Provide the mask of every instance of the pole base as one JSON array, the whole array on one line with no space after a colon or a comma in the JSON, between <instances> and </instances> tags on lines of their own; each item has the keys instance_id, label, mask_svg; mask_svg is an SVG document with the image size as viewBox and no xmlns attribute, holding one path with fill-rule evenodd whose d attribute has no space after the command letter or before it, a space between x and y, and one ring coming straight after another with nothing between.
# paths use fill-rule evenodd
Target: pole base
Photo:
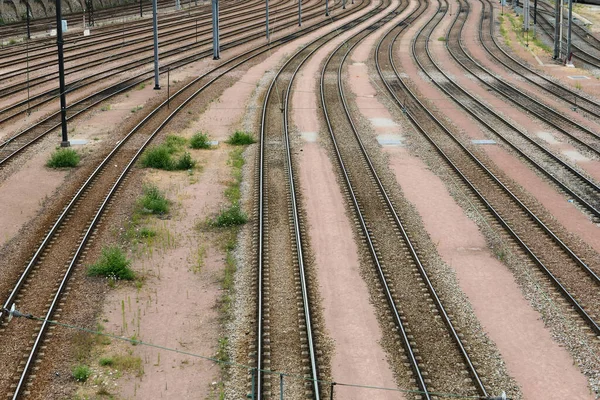
<instances>
[{"instance_id":1,"label":"pole base","mask_svg":"<svg viewBox=\"0 0 600 400\"><path fill-rule=\"evenodd\" d=\"M220 58L221 57L215 56L213 56L213 60L219 60Z\"/></svg>"},{"instance_id":2,"label":"pole base","mask_svg":"<svg viewBox=\"0 0 600 400\"><path fill-rule=\"evenodd\" d=\"M64 148L69 147L70 147L70 141L66 140L68 141L62 141L60 147Z\"/></svg>"},{"instance_id":3,"label":"pole base","mask_svg":"<svg viewBox=\"0 0 600 400\"><path fill-rule=\"evenodd\" d=\"M158 85L155 85L154 90L159 90L162 88Z\"/></svg>"}]
</instances>

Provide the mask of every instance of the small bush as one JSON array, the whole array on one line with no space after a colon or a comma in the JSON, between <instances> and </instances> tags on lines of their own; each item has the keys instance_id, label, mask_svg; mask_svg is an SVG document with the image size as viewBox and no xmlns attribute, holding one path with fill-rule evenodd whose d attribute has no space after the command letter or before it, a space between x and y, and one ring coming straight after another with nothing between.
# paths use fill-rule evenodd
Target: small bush
<instances>
[{"instance_id":1,"label":"small bush","mask_svg":"<svg viewBox=\"0 0 600 400\"><path fill-rule=\"evenodd\" d=\"M208 135L201 133L203 132L199 132L195 134L194 134L190 140L190 147L193 149L207 149L211 147L209 140Z\"/></svg>"},{"instance_id":2,"label":"small bush","mask_svg":"<svg viewBox=\"0 0 600 400\"><path fill-rule=\"evenodd\" d=\"M156 231L153 230L149 228L143 227L139 232L139 236L143 238L152 238L156 236Z\"/></svg>"},{"instance_id":3,"label":"small bush","mask_svg":"<svg viewBox=\"0 0 600 400\"><path fill-rule=\"evenodd\" d=\"M171 153L175 152L180 149L186 144L187 140L184 138L179 136L173 135L168 135L165 140L164 145L168 148Z\"/></svg>"},{"instance_id":4,"label":"small bush","mask_svg":"<svg viewBox=\"0 0 600 400\"><path fill-rule=\"evenodd\" d=\"M99 260L94 264L90 265L88 268L88 275L93 276L102 276L117 280L132 280L136 277L130 267L131 261L127 259L122 250L118 247L114 246L115 247L106 247L102 249L102 253Z\"/></svg>"},{"instance_id":5,"label":"small bush","mask_svg":"<svg viewBox=\"0 0 600 400\"><path fill-rule=\"evenodd\" d=\"M149 168L147 167L165 170L185 170L193 168L195 166L195 162L189 153L184 153L179 159L175 160L173 158L173 154L181 150L186 143L186 139L178 136L171 135L166 138L165 143L148 149L143 155L141 159L141 163L142 167Z\"/></svg>"},{"instance_id":6,"label":"small bush","mask_svg":"<svg viewBox=\"0 0 600 400\"><path fill-rule=\"evenodd\" d=\"M145 185L143 189L143 195L140 200L139 203L146 213L157 214L163 214L169 212L169 202L164 195L160 191L157 186L153 185Z\"/></svg>"},{"instance_id":7,"label":"small bush","mask_svg":"<svg viewBox=\"0 0 600 400\"><path fill-rule=\"evenodd\" d=\"M186 152L178 159L178 160L174 167L174 169L179 170L188 170L194 168L196 164L195 160L193 160L190 153Z\"/></svg>"},{"instance_id":8,"label":"small bush","mask_svg":"<svg viewBox=\"0 0 600 400\"><path fill-rule=\"evenodd\" d=\"M68 148L59 148L52 154L46 165L51 168L71 168L77 166L80 160L80 156L75 150Z\"/></svg>"},{"instance_id":9,"label":"small bush","mask_svg":"<svg viewBox=\"0 0 600 400\"><path fill-rule=\"evenodd\" d=\"M109 357L102 357L104 358L100 358L99 363L102 366L111 366L115 363L114 362L113 358Z\"/></svg>"},{"instance_id":10,"label":"small bush","mask_svg":"<svg viewBox=\"0 0 600 400\"><path fill-rule=\"evenodd\" d=\"M90 368L88 366L84 365L78 365L73 368L72 373L73 378L79 382L85 382L90 377L92 372Z\"/></svg>"},{"instance_id":11,"label":"small bush","mask_svg":"<svg viewBox=\"0 0 600 400\"><path fill-rule=\"evenodd\" d=\"M247 145L255 143L256 141L252 135L250 133L241 131L237 131L232 135L230 136L226 143L233 145Z\"/></svg>"},{"instance_id":12,"label":"small bush","mask_svg":"<svg viewBox=\"0 0 600 400\"><path fill-rule=\"evenodd\" d=\"M219 227L228 227L233 226L242 225L246 223L248 219L246 214L240 208L239 204L235 204L228 208L229 209L224 209L211 223L212 226Z\"/></svg>"},{"instance_id":13,"label":"small bush","mask_svg":"<svg viewBox=\"0 0 600 400\"><path fill-rule=\"evenodd\" d=\"M446 37L442 36L440 38L439 36L437 40L443 42L447 41L446 40Z\"/></svg>"},{"instance_id":14,"label":"small bush","mask_svg":"<svg viewBox=\"0 0 600 400\"><path fill-rule=\"evenodd\" d=\"M173 161L171 157L171 152L168 147L163 145L164 146L156 146L149 149L142 155L141 163L144 168L153 168L167 170L173 170Z\"/></svg>"}]
</instances>

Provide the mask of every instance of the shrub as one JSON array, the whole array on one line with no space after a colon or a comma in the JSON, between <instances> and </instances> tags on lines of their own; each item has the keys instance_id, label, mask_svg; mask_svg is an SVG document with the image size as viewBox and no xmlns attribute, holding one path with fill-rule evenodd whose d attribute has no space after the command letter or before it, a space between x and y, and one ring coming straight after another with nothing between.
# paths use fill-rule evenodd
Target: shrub
<instances>
[{"instance_id":1,"label":"shrub","mask_svg":"<svg viewBox=\"0 0 600 400\"><path fill-rule=\"evenodd\" d=\"M166 138L165 143L148 149L143 155L141 159L141 166L147 168L147 167L165 170L185 170L193 168L195 166L195 162L189 153L185 153L177 160L173 160L173 153L179 152L186 143L186 139L178 136L171 135Z\"/></svg>"},{"instance_id":2,"label":"shrub","mask_svg":"<svg viewBox=\"0 0 600 400\"><path fill-rule=\"evenodd\" d=\"M179 170L188 170L193 168L196 164L195 160L193 160L190 153L186 152L178 159L178 160L176 164L174 165L174 169Z\"/></svg>"},{"instance_id":3,"label":"shrub","mask_svg":"<svg viewBox=\"0 0 600 400\"><path fill-rule=\"evenodd\" d=\"M199 132L195 134L194 134L190 140L190 147L193 149L207 149L211 147L209 140L208 135L201 133L203 132Z\"/></svg>"},{"instance_id":4,"label":"shrub","mask_svg":"<svg viewBox=\"0 0 600 400\"><path fill-rule=\"evenodd\" d=\"M91 370L88 366L84 365L78 365L74 367L72 371L72 375L74 379L80 382L85 382L91 375Z\"/></svg>"},{"instance_id":5,"label":"shrub","mask_svg":"<svg viewBox=\"0 0 600 400\"><path fill-rule=\"evenodd\" d=\"M102 253L98 261L88 267L88 275L93 276L102 276L117 280L132 280L136 277L130 267L131 261L127 259L124 253L119 247L114 246L112 247L106 247L102 249Z\"/></svg>"},{"instance_id":6,"label":"shrub","mask_svg":"<svg viewBox=\"0 0 600 400\"><path fill-rule=\"evenodd\" d=\"M139 232L139 236L143 238L151 238L156 236L156 231L146 227L143 227Z\"/></svg>"},{"instance_id":7,"label":"shrub","mask_svg":"<svg viewBox=\"0 0 600 400\"><path fill-rule=\"evenodd\" d=\"M80 156L75 150L68 148L59 148L52 154L46 165L51 168L69 168L77 166L80 160Z\"/></svg>"},{"instance_id":8,"label":"shrub","mask_svg":"<svg viewBox=\"0 0 600 400\"><path fill-rule=\"evenodd\" d=\"M171 157L171 152L168 147L163 145L164 146L156 146L149 149L143 154L141 161L142 166L146 168L153 168L167 170L173 170L173 161Z\"/></svg>"},{"instance_id":9,"label":"shrub","mask_svg":"<svg viewBox=\"0 0 600 400\"><path fill-rule=\"evenodd\" d=\"M237 131L232 135L231 135L227 141L228 144L235 145L247 145L255 143L256 141L252 135L250 133L241 131Z\"/></svg>"},{"instance_id":10,"label":"shrub","mask_svg":"<svg viewBox=\"0 0 600 400\"><path fill-rule=\"evenodd\" d=\"M102 357L104 358L100 358L99 363L102 366L111 366L115 363L114 362L113 358L109 357Z\"/></svg>"},{"instance_id":11,"label":"shrub","mask_svg":"<svg viewBox=\"0 0 600 400\"><path fill-rule=\"evenodd\" d=\"M240 208L239 204L235 204L226 209L222 210L222 211L211 223L212 226L221 227L228 227L233 226L242 225L246 223L248 219L246 214Z\"/></svg>"},{"instance_id":12,"label":"shrub","mask_svg":"<svg viewBox=\"0 0 600 400\"><path fill-rule=\"evenodd\" d=\"M139 203L143 208L146 213L159 214L163 214L169 212L169 202L166 198L155 185L145 185L143 189L143 195L140 199Z\"/></svg>"},{"instance_id":13,"label":"shrub","mask_svg":"<svg viewBox=\"0 0 600 400\"><path fill-rule=\"evenodd\" d=\"M168 148L171 153L173 153L177 151L185 145L187 141L185 138L179 136L173 135L168 135L165 140L164 145Z\"/></svg>"}]
</instances>

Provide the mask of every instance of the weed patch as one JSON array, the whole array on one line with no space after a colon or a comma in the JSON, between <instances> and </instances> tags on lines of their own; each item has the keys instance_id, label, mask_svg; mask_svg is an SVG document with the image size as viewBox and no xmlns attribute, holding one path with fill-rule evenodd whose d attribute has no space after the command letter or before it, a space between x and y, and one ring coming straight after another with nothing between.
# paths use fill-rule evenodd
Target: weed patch
<instances>
[{"instance_id":1,"label":"weed patch","mask_svg":"<svg viewBox=\"0 0 600 400\"><path fill-rule=\"evenodd\" d=\"M154 185L144 185L143 190L143 196L139 200L139 206L142 208L142 212L148 214L166 214L169 210L169 202L161 191Z\"/></svg>"},{"instance_id":2,"label":"weed patch","mask_svg":"<svg viewBox=\"0 0 600 400\"><path fill-rule=\"evenodd\" d=\"M136 277L133 271L130 267L131 262L119 247L114 246L112 247L106 247L102 249L102 253L98 261L88 267L88 276L101 276L106 277L112 280L132 280Z\"/></svg>"},{"instance_id":3,"label":"weed patch","mask_svg":"<svg viewBox=\"0 0 600 400\"><path fill-rule=\"evenodd\" d=\"M210 220L210 225L214 227L228 227L237 226L245 224L248 220L247 215L243 212L238 204L234 204L227 208L222 210L220 214L215 217L211 222Z\"/></svg>"},{"instance_id":4,"label":"weed patch","mask_svg":"<svg viewBox=\"0 0 600 400\"><path fill-rule=\"evenodd\" d=\"M85 382L90 377L92 372L90 368L88 366L84 365L78 365L74 367L72 371L72 375L75 380L79 382Z\"/></svg>"},{"instance_id":5,"label":"weed patch","mask_svg":"<svg viewBox=\"0 0 600 400\"><path fill-rule=\"evenodd\" d=\"M199 133L194 134L190 140L190 147L193 149L208 149L211 147L208 135L201 132L197 132Z\"/></svg>"},{"instance_id":6,"label":"weed patch","mask_svg":"<svg viewBox=\"0 0 600 400\"><path fill-rule=\"evenodd\" d=\"M196 164L189 153L185 152L178 159L174 155L182 150L186 143L186 139L178 136L169 135L163 144L152 147L145 151L141 159L141 165L145 168L152 168L164 170L186 170L194 168Z\"/></svg>"},{"instance_id":7,"label":"weed patch","mask_svg":"<svg viewBox=\"0 0 600 400\"><path fill-rule=\"evenodd\" d=\"M226 142L227 143L233 145L247 145L255 143L256 141L252 135L252 134L242 131L235 131L229 138Z\"/></svg>"},{"instance_id":8,"label":"weed patch","mask_svg":"<svg viewBox=\"0 0 600 400\"><path fill-rule=\"evenodd\" d=\"M68 148L59 148L52 154L46 165L51 168L71 168L77 166L80 160L80 156L75 150Z\"/></svg>"}]
</instances>

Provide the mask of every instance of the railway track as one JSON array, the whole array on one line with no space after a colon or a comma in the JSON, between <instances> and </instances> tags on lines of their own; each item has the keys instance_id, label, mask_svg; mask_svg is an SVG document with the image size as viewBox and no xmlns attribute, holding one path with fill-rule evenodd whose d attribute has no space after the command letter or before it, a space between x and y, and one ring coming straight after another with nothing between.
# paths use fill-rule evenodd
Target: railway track
<instances>
[{"instance_id":1,"label":"railway track","mask_svg":"<svg viewBox=\"0 0 600 400\"><path fill-rule=\"evenodd\" d=\"M352 50L372 33L379 29L398 14L399 9L341 44L331 53L321 72L320 88L321 104L351 208L356 216L359 231L371 260L371 264L381 286L380 296L385 298L392 327L387 328L396 341L399 353L394 357L393 367L401 385L419 391L419 397L426 399L434 398L436 391L455 393L465 396L487 396L487 392L459 336L427 271L428 263L423 258L411 232L407 229L404 216L385 186L363 143L349 108L344 91L343 76L344 63ZM420 2L418 6L396 27L406 27L426 10L428 2ZM402 363L406 363L412 373L407 380Z\"/></svg>"},{"instance_id":2,"label":"railway track","mask_svg":"<svg viewBox=\"0 0 600 400\"><path fill-rule=\"evenodd\" d=\"M487 165L430 111L398 70L393 49L402 31L396 28L387 33L387 58L386 65L380 64L378 72L388 91L396 103L403 111L417 130L433 147L445 163L455 172L465 191L471 194L471 202L476 201L481 213L496 221L506 234L525 256L524 258L532 270L539 270L567 303L570 308L579 314L581 323L577 328L583 332L590 330L593 335L600 334L598 323L599 310L598 295L599 280L596 272L600 261L596 253L580 245L561 237L566 234L549 219L547 213L538 205L529 203L518 188L512 188L491 165ZM425 40L426 36L422 36L413 43L413 56L418 50L418 42ZM435 14L428 24L435 23ZM421 32L428 28L421 28Z\"/></svg>"},{"instance_id":3,"label":"railway track","mask_svg":"<svg viewBox=\"0 0 600 400\"><path fill-rule=\"evenodd\" d=\"M116 32L117 37L92 42L81 48L67 48L65 53L66 77L74 73L133 56L144 57L136 62L150 63L154 59L146 54L153 51L153 33L151 23L147 21L149 26L142 37L125 40L126 31ZM58 71L52 70L49 74L48 67L56 65L56 49L52 49L41 54L34 53L28 57L12 58L0 63L0 68L10 67L8 71L1 73L0 78L8 84L0 89L0 95L6 95L18 93L26 89L28 84L30 88L42 83L55 81ZM196 20L198 16L190 17L186 15L181 16L170 26L159 25L159 39L162 52L166 57L174 48L186 45L195 48L201 47L198 43L198 35L202 38L201 45L210 44L212 39L212 28L210 15L200 15L201 20ZM261 4L257 2L249 3L240 10L230 9L221 13L222 31L227 33L229 29L241 26L250 29L261 26L257 21L257 13L261 8ZM295 10L294 4L280 7L285 1L281 0L273 5L273 19L279 18L281 14ZM24 77L28 70L31 77L26 81ZM14 82L14 77L20 77L20 81ZM96 56L90 61L87 57ZM109 69L115 66L108 65ZM17 68L18 63L22 66Z\"/></svg>"},{"instance_id":4,"label":"railway track","mask_svg":"<svg viewBox=\"0 0 600 400\"><path fill-rule=\"evenodd\" d=\"M128 133L85 181L77 191L45 235L21 274L4 303L4 309L9 309L13 303L20 309L37 316L45 316L45 320L35 327L26 320L15 319L8 324L3 320L6 316L4 312L0 315L2 322L0 337L4 345L0 350L0 391L16 399L27 393L30 389L36 374L32 373L34 365L38 368L44 352L40 350L45 342L50 319L60 317L60 307L69 291L69 277L76 268L81 268L81 260L102 221L104 213L110 206L133 165L146 146L187 106L193 101L210 101L197 96L214 83L227 87L220 79L232 71L259 57L267 55L272 49L329 24L331 20L326 20L253 49L222 63L217 67L192 81L174 94L170 100L170 109L167 109L167 101L163 102ZM331 18L335 20L365 7L367 3L361 2L353 9Z\"/></svg>"},{"instance_id":5,"label":"railway track","mask_svg":"<svg viewBox=\"0 0 600 400\"><path fill-rule=\"evenodd\" d=\"M485 49L491 56L505 67L511 71L539 88L561 100L566 102L578 110L582 110L590 116L600 119L600 105L597 101L567 87L541 74L521 61L511 55L500 46L494 33L494 23L491 17L493 7L490 1L486 0L484 1L480 0L483 11L479 26L479 39Z\"/></svg>"},{"instance_id":6,"label":"railway track","mask_svg":"<svg viewBox=\"0 0 600 400\"><path fill-rule=\"evenodd\" d=\"M109 23L116 17L138 17L140 10L139 2L133 4L108 8L94 11L94 20L98 23ZM10 38L26 37L27 29L26 21L20 21L18 22L10 23L0 27L0 40ZM30 27L32 36L48 31L50 27L55 26L57 19L53 16L48 17L36 18L31 18L30 23ZM81 12L73 13L63 13L63 19L67 20L69 26L75 26L82 21L84 13ZM156 6L161 10L173 8L174 3L170 0L159 0ZM145 1L142 5L144 15L151 15L152 9L152 1ZM14 45L3 46L9 48L19 47L19 43ZM86 19L89 14L85 13Z\"/></svg>"},{"instance_id":7,"label":"railway track","mask_svg":"<svg viewBox=\"0 0 600 400\"><path fill-rule=\"evenodd\" d=\"M586 37L579 36L580 31L576 29L572 31L574 32L572 44L572 55L573 59L578 60L583 63L597 69L600 69L600 58L596 55L582 47L581 44L586 45L586 40L590 36L586 34ZM549 17L549 12L542 12L538 11L538 24L542 31L553 41L554 35L554 27L553 25L554 21L550 22ZM594 44L587 44L592 48L594 48ZM578 43L577 39L579 39L584 43ZM551 12L552 16L554 15L553 9ZM543 3L539 3L543 5Z\"/></svg>"},{"instance_id":8,"label":"railway track","mask_svg":"<svg viewBox=\"0 0 600 400\"><path fill-rule=\"evenodd\" d=\"M18 155L45 136L60 126L60 112L56 111L1 143L0 144L0 168L4 167ZM67 107L67 120L71 120L117 94L122 93L151 78L154 73L150 65L147 70L132 77L112 85L102 90L71 103ZM161 72L172 70L212 55L212 49L205 49L204 51L169 62L162 63ZM262 38L265 33L261 31L253 33L241 39L235 39L228 42L222 42L221 50L225 51ZM314 9L305 10L304 20L308 21L322 15L317 3ZM298 23L294 19L275 26L281 29L295 27ZM331 10L341 9L341 3L337 3ZM227 38L223 34L222 39Z\"/></svg>"},{"instance_id":9,"label":"railway track","mask_svg":"<svg viewBox=\"0 0 600 400\"><path fill-rule=\"evenodd\" d=\"M119 74L133 74L142 75L138 71L150 72L153 66L152 37L147 37L145 45L134 50L122 48L115 54L111 54L95 59L91 62L88 61L66 67L66 77L75 76L68 81L66 87L66 92L71 94L91 86L101 84ZM33 89L34 93L25 97L25 93L15 97L15 102L0 109L0 126L32 110L38 109L56 98L60 92L57 86L47 90L42 85L51 81L53 87L56 83L57 72L53 72L38 77L13 83L0 90L0 95L5 96L14 95L25 91L29 92ZM182 41L182 36L175 37L161 43L162 50L161 57L163 64L176 61L172 59L186 53L192 53L196 51L206 51L212 43L212 37L207 36L212 30L207 28L202 28L200 32L200 40L188 36L186 41ZM235 14L223 18L223 28L225 32L220 35L222 39L234 38L242 32L255 32L258 39L262 27L260 21L249 25L249 22L256 20L256 16L240 19L239 15ZM318 3L313 3L306 8L306 17L310 18L315 14L314 10L318 7ZM294 11L294 5L279 10L292 16ZM100 70L82 77L78 76L96 66ZM181 29L191 32L194 28L194 24ZM247 15L256 15L256 10L251 10ZM42 87L41 93L37 93L36 86ZM227 20L234 20L227 25ZM294 26L290 21L287 26ZM275 16L281 16L276 11ZM40 68L46 68L43 64ZM137 57L129 61L133 57Z\"/></svg>"},{"instance_id":10,"label":"railway track","mask_svg":"<svg viewBox=\"0 0 600 400\"><path fill-rule=\"evenodd\" d=\"M413 46L413 53L420 68L432 81L438 87L468 113L492 132L518 154L526 162L556 185L562 191L575 200L582 209L593 219L600 220L600 188L598 184L537 142L529 137L527 133L514 126L512 123L454 82L448 76L433 58L429 50L428 42L434 29L441 21L447 10L446 2L440 8L441 12L420 33ZM527 101L532 108L533 99L531 99L522 92L510 87L490 74L472 59L461 44L460 37L469 9L464 2L460 2L460 7L447 34L446 45L452 56L464 69L472 74L487 86L509 98L516 98L523 102ZM556 118L557 113L550 113L538 102L539 118ZM541 119L556 127L559 122L550 122L546 119ZM569 133L564 127L561 131Z\"/></svg>"},{"instance_id":11,"label":"railway track","mask_svg":"<svg viewBox=\"0 0 600 400\"><path fill-rule=\"evenodd\" d=\"M257 260L257 310L256 349L255 354L257 399L272 398L282 395L281 389L277 391L279 376L267 373L272 370L304 376L304 381L291 381L286 384L285 392L293 398L309 397L315 399L326 398L329 388L319 386L322 370L318 338L312 331L310 281L306 274L306 256L307 240L304 236L304 223L301 216L299 195L294 170L289 133L290 94L297 74L307 60L330 41L381 12L390 2L382 2L377 8L307 44L290 57L274 77L267 91L262 111L258 179L259 191ZM290 299L289 293L295 293L295 299Z\"/></svg>"},{"instance_id":12,"label":"railway track","mask_svg":"<svg viewBox=\"0 0 600 400\"><path fill-rule=\"evenodd\" d=\"M486 86L502 96L516 106L545 122L567 137L571 141L576 143L581 147L597 156L600 156L600 136L592 130L568 118L558 111L551 108L524 91L499 79L489 72L471 57L460 40L467 16L470 11L469 2L459 1L459 9L447 35L446 46L454 59L466 70ZM485 12L482 14L483 24L491 24L490 14Z\"/></svg>"}]
</instances>

